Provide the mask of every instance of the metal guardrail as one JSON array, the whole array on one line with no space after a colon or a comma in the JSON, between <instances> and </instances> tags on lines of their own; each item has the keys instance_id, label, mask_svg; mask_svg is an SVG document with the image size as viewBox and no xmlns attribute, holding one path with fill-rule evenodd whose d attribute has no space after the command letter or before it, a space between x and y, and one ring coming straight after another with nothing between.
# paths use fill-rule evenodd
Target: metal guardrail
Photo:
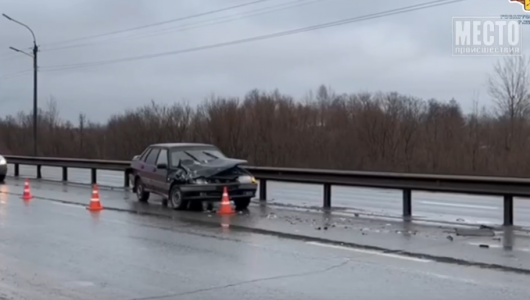
<instances>
[{"instance_id":1,"label":"metal guardrail","mask_svg":"<svg viewBox=\"0 0 530 300\"><path fill-rule=\"evenodd\" d=\"M267 181L281 181L285 182L319 184L323 185L323 208L331 208L331 185L379 188L384 189L395 189L402 190L403 216L408 217L412 216L412 191L444 192L502 196L504 201L504 226L513 226L514 218L514 202L513 197L530 197L530 179L480 176L462 176L395 173L325 170L311 169L282 168L245 166L259 181L259 200L267 200ZM68 168L82 168L91 170L91 183L97 183L97 170L124 171L124 187L130 187L128 175L131 171L130 166L130 161L120 161L42 157L13 156L4 156L10 164L14 164L14 175L19 176L19 165L31 165L36 166L38 179L42 178L41 166L62 167L62 181L68 181Z\"/></svg>"}]
</instances>

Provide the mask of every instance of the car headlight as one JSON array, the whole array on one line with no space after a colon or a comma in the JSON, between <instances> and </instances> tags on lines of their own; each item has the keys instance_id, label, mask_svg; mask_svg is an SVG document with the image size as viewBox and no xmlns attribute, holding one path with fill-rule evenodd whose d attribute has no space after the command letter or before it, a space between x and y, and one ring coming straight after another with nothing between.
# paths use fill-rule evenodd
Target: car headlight
<instances>
[{"instance_id":1,"label":"car headlight","mask_svg":"<svg viewBox=\"0 0 530 300\"><path fill-rule=\"evenodd\" d=\"M238 181L241 183L255 183L257 182L255 178L253 176L249 176L247 175L245 176L239 176Z\"/></svg>"},{"instance_id":2,"label":"car headlight","mask_svg":"<svg viewBox=\"0 0 530 300\"><path fill-rule=\"evenodd\" d=\"M5 158L1 156L0 157L0 165L4 165L8 163L7 162Z\"/></svg>"}]
</instances>

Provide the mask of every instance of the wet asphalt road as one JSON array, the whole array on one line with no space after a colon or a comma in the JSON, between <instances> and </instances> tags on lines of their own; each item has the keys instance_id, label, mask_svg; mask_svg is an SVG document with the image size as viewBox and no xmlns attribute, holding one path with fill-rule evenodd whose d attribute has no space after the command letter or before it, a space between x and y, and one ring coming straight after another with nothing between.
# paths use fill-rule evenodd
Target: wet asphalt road
<instances>
[{"instance_id":1,"label":"wet asphalt road","mask_svg":"<svg viewBox=\"0 0 530 300\"><path fill-rule=\"evenodd\" d=\"M441 193L413 192L413 215L427 220L433 220L466 223L485 224L501 224L503 215L502 199L498 197L479 196ZM373 214L378 214L386 216L400 216L402 211L401 191L346 187L332 187L332 206L337 207L343 207L346 214L362 213ZM314 207L321 207L323 190L320 185L296 184L277 182L268 182L268 203L283 206ZM530 226L530 199L515 199L515 223L522 226ZM123 173L111 171L98 171L98 182L102 185L123 187ZM90 183L90 171L85 169L69 169L69 178L70 182ZM61 180L61 169L52 167L42 167L42 174L44 179ZM20 166L20 176L36 178L36 169L32 166ZM13 168L11 164L9 174L13 174Z\"/></svg>"},{"instance_id":2,"label":"wet asphalt road","mask_svg":"<svg viewBox=\"0 0 530 300\"><path fill-rule=\"evenodd\" d=\"M377 256L356 250L233 231L229 228L202 227L192 223L110 211L93 214L81 207L37 200L25 203L16 195L0 194L0 299L62 300L83 299L142 300L153 299L304 299L443 299L529 299L528 276L489 270L408 259L401 257Z\"/></svg>"}]
</instances>

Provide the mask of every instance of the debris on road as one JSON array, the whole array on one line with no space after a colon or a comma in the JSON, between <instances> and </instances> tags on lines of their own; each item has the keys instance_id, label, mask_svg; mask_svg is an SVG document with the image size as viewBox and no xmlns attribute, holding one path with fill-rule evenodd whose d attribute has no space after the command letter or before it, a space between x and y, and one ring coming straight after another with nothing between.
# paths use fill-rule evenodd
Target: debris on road
<instances>
[{"instance_id":1,"label":"debris on road","mask_svg":"<svg viewBox=\"0 0 530 300\"><path fill-rule=\"evenodd\" d=\"M490 226L484 225L480 225L480 229L487 229L494 230L494 228Z\"/></svg>"},{"instance_id":2,"label":"debris on road","mask_svg":"<svg viewBox=\"0 0 530 300\"><path fill-rule=\"evenodd\" d=\"M491 236L489 237L495 236L495 233L493 229L488 228L484 227L486 228L471 229L465 228L455 228L455 234L458 236L474 236L478 237Z\"/></svg>"}]
</instances>

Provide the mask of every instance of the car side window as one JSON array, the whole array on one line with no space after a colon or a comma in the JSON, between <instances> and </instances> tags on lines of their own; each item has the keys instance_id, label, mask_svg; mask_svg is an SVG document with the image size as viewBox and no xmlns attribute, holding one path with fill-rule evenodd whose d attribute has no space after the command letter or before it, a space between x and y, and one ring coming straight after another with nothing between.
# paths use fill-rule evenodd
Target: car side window
<instances>
[{"instance_id":1,"label":"car side window","mask_svg":"<svg viewBox=\"0 0 530 300\"><path fill-rule=\"evenodd\" d=\"M161 149L156 164L166 164L167 166L168 161L167 154L167 150L165 149Z\"/></svg>"},{"instance_id":2,"label":"car side window","mask_svg":"<svg viewBox=\"0 0 530 300\"><path fill-rule=\"evenodd\" d=\"M141 155L139 160L142 161L144 161L144 163L147 157L150 152L151 148L147 148Z\"/></svg>"},{"instance_id":3,"label":"car side window","mask_svg":"<svg viewBox=\"0 0 530 300\"><path fill-rule=\"evenodd\" d=\"M155 163L157 159L157 157L160 151L160 149L155 148L154 147L148 155L145 161L147 163L145 164L155 165Z\"/></svg>"}]
</instances>

